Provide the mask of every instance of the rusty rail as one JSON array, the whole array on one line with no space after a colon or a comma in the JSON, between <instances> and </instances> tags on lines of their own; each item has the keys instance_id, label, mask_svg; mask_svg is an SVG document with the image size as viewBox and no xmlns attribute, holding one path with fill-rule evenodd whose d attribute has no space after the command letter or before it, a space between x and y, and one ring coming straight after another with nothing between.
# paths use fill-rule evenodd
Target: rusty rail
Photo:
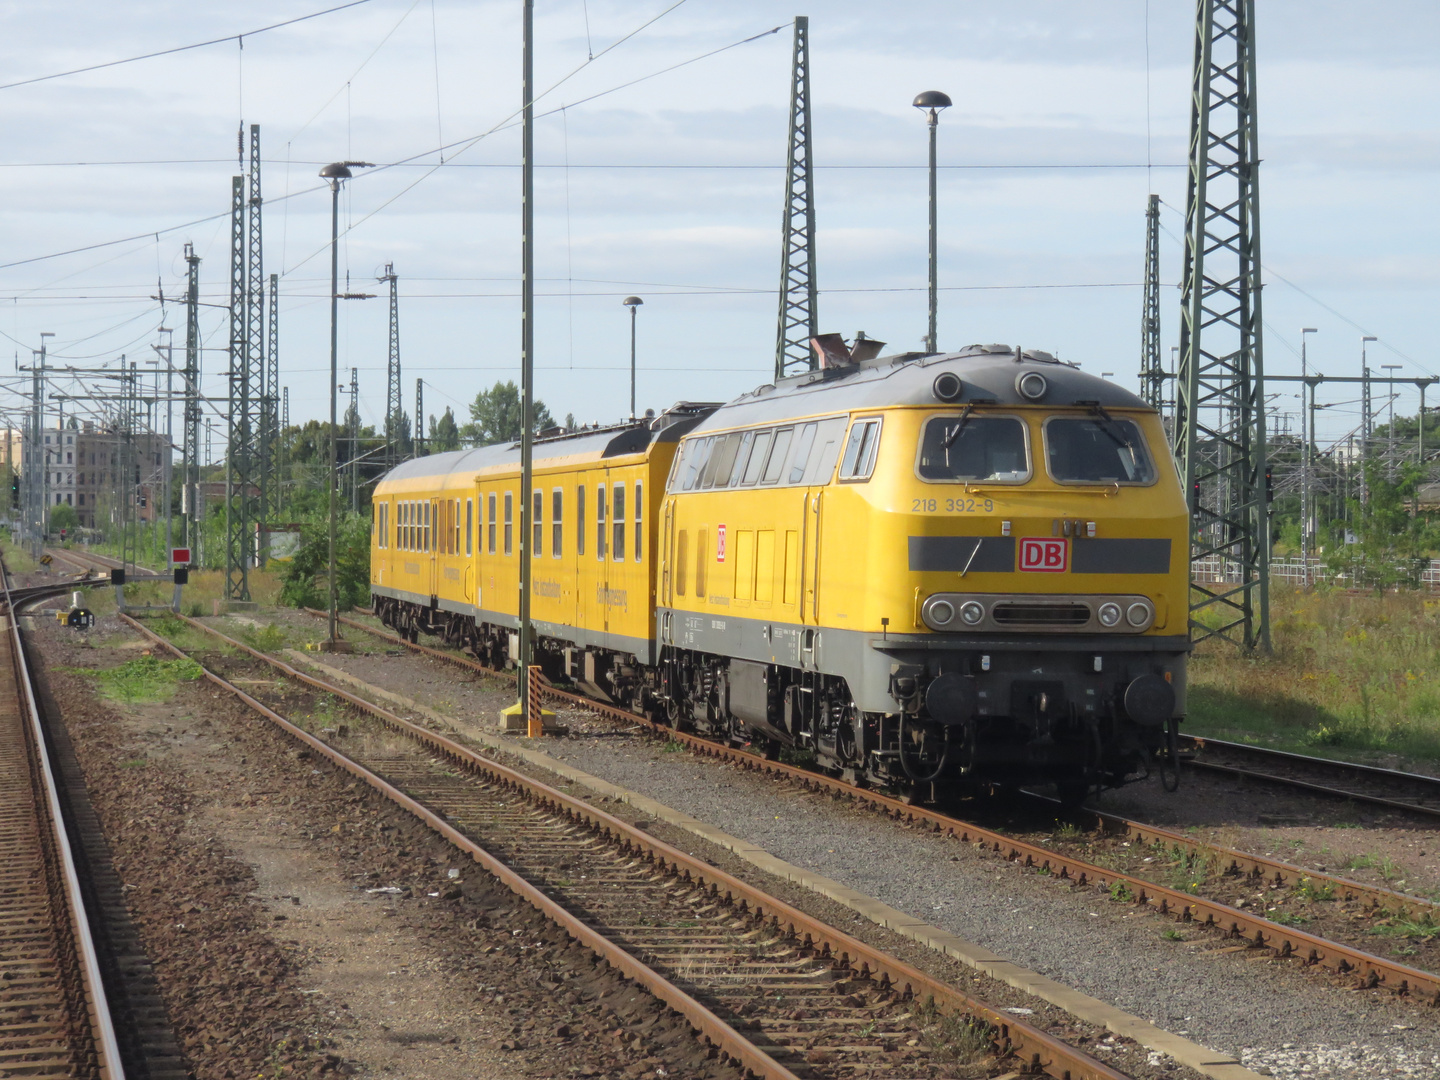
<instances>
[{"instance_id":1,"label":"rusty rail","mask_svg":"<svg viewBox=\"0 0 1440 1080\"><path fill-rule=\"evenodd\" d=\"M18 1075L92 1076L107 1080L124 1080L124 1067L64 816L56 771L48 755L46 738L16 616L18 605L40 597L10 591L8 571L0 567L0 616L5 620L3 650L10 655L0 671L8 682L5 723L11 741L3 748L6 804L2 811L7 885L3 921L17 923L5 936L7 947L0 961L5 973L8 1000L0 1008L0 1072L12 1067ZM37 887L49 890L47 899L30 896Z\"/></svg>"},{"instance_id":2,"label":"rusty rail","mask_svg":"<svg viewBox=\"0 0 1440 1080\"><path fill-rule=\"evenodd\" d=\"M1184 922L1199 922L1256 948L1271 948L1282 958L1297 958L1306 966L1320 966L1342 976L1356 975L1361 987L1381 987L1401 995L1423 994L1440 1006L1440 975L1417 969L1246 912L1240 909L1080 860L944 814L815 772L773 761L690 734L616 707L546 685L544 696L663 734L696 752L791 780L810 789L848 796L900 821L941 832L1073 882L1131 895L1133 902ZM1369 895L1379 907L1398 903L1411 910L1425 901L1229 849L1210 846L1143 823L1111 819L1127 828L1169 844L1172 840L1232 859L1239 867L1298 881L1299 877L1330 881L1355 896ZM350 626L491 676L497 673L472 660L417 645L349 619Z\"/></svg>"},{"instance_id":3,"label":"rusty rail","mask_svg":"<svg viewBox=\"0 0 1440 1080\"><path fill-rule=\"evenodd\" d=\"M717 898L759 913L779 929L806 941L840 967L847 967L906 997L932 997L938 1005L976 1017L996 1030L999 1043L1031 1068L1065 1080L1124 1080L1123 1074L1032 1025L997 1010L714 867L585 802L480 755L454 741L400 717L367 700L254 649L198 621L180 615L185 622L318 691L336 696L445 756L543 802L601 832L617 838L659 865L676 868L683 877L705 884ZM793 1075L714 1014L644 964L592 930L420 804L331 747L310 735L207 669L205 676L287 731L418 816L506 883L508 887L683 1015L708 1038L747 1067L765 1077L788 1078ZM178 657L185 653L132 618L121 616L130 625Z\"/></svg>"}]
</instances>

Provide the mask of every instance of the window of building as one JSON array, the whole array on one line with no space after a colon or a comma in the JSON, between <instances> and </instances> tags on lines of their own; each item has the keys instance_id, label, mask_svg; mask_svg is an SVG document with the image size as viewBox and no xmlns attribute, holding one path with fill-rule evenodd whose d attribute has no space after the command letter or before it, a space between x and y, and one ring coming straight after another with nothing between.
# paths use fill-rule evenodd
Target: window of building
<instances>
[{"instance_id":1,"label":"window of building","mask_svg":"<svg viewBox=\"0 0 1440 1080\"><path fill-rule=\"evenodd\" d=\"M513 527L512 523L513 501L513 493L507 491L504 496L504 555L508 557L512 555L512 539Z\"/></svg>"},{"instance_id":2,"label":"window of building","mask_svg":"<svg viewBox=\"0 0 1440 1080\"><path fill-rule=\"evenodd\" d=\"M634 558L637 562L641 561L642 553L643 505L643 484L637 480L634 490Z\"/></svg>"},{"instance_id":3,"label":"window of building","mask_svg":"<svg viewBox=\"0 0 1440 1080\"><path fill-rule=\"evenodd\" d=\"M70 493L66 493L65 500L67 505L73 505L72 499L72 495Z\"/></svg>"},{"instance_id":4,"label":"window of building","mask_svg":"<svg viewBox=\"0 0 1440 1080\"><path fill-rule=\"evenodd\" d=\"M80 493L78 497L78 505L85 505L85 493Z\"/></svg>"},{"instance_id":5,"label":"window of building","mask_svg":"<svg viewBox=\"0 0 1440 1080\"><path fill-rule=\"evenodd\" d=\"M73 458L74 458L73 452L67 452L67 464L74 464Z\"/></svg>"},{"instance_id":6,"label":"window of building","mask_svg":"<svg viewBox=\"0 0 1440 1080\"><path fill-rule=\"evenodd\" d=\"M487 554L492 555L496 554L497 510L497 503L496 494L492 492L488 494L487 502L488 506L487 527Z\"/></svg>"},{"instance_id":7,"label":"window of building","mask_svg":"<svg viewBox=\"0 0 1440 1080\"><path fill-rule=\"evenodd\" d=\"M552 494L552 557L560 558L563 553L562 535L563 517L563 492L561 488L554 488Z\"/></svg>"},{"instance_id":8,"label":"window of building","mask_svg":"<svg viewBox=\"0 0 1440 1080\"><path fill-rule=\"evenodd\" d=\"M625 554L626 509L625 490L624 484L614 484L613 488L612 501L613 525L613 560L619 562L624 561Z\"/></svg>"},{"instance_id":9,"label":"window of building","mask_svg":"<svg viewBox=\"0 0 1440 1080\"><path fill-rule=\"evenodd\" d=\"M583 556L585 552L586 522L586 486L582 483L577 485L576 496L576 551L578 556Z\"/></svg>"},{"instance_id":10,"label":"window of building","mask_svg":"<svg viewBox=\"0 0 1440 1080\"><path fill-rule=\"evenodd\" d=\"M602 561L605 557L606 539L606 489L604 485L597 485L596 506L596 547L597 559Z\"/></svg>"},{"instance_id":11,"label":"window of building","mask_svg":"<svg viewBox=\"0 0 1440 1080\"><path fill-rule=\"evenodd\" d=\"M541 544L543 528L543 494L541 490L535 488L532 492L532 537L532 557L537 558L541 555Z\"/></svg>"},{"instance_id":12,"label":"window of building","mask_svg":"<svg viewBox=\"0 0 1440 1080\"><path fill-rule=\"evenodd\" d=\"M466 503L465 530L465 554L469 556L473 555L474 498L467 498Z\"/></svg>"}]
</instances>

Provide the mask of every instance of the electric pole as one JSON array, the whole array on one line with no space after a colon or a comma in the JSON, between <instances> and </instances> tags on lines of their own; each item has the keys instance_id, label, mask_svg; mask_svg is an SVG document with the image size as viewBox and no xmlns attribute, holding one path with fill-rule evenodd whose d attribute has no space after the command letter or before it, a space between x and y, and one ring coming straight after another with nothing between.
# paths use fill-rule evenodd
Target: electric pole
<instances>
[{"instance_id":1,"label":"electric pole","mask_svg":"<svg viewBox=\"0 0 1440 1080\"><path fill-rule=\"evenodd\" d=\"M182 508L187 520L185 543L198 548L203 518L203 501L200 496L200 428L202 415L200 402L201 370L200 366L201 352L198 311L200 257L194 254L193 244L186 243L184 251L187 268L185 364L183 377L185 402L183 416L184 471L182 494Z\"/></svg>"},{"instance_id":2,"label":"electric pole","mask_svg":"<svg viewBox=\"0 0 1440 1080\"><path fill-rule=\"evenodd\" d=\"M1254 0L1197 0L1191 107L1179 375L1176 399L1177 450L1191 513L1191 561L1215 559L1221 565L1220 582L1192 582L1190 630L1192 642L1218 635L1250 649L1269 651L1269 503L1264 404L1255 61ZM1238 574L1239 582L1228 581L1230 567Z\"/></svg>"},{"instance_id":3,"label":"electric pole","mask_svg":"<svg viewBox=\"0 0 1440 1080\"><path fill-rule=\"evenodd\" d=\"M415 424L412 441L414 449L413 457L419 457L424 456L423 441L424 430L423 379L416 378L416 401Z\"/></svg>"},{"instance_id":4,"label":"electric pole","mask_svg":"<svg viewBox=\"0 0 1440 1080\"><path fill-rule=\"evenodd\" d=\"M775 373L776 379L814 369L819 365L811 340L818 335L817 288L815 265L815 220L812 189L810 75L808 16L795 17L788 136L786 188L782 230L782 254Z\"/></svg>"},{"instance_id":5,"label":"electric pole","mask_svg":"<svg viewBox=\"0 0 1440 1080\"><path fill-rule=\"evenodd\" d=\"M401 460L402 450L400 443L403 416L399 328L398 315L398 280L393 268L393 263L387 263L381 281L389 284L389 349L387 369L387 388L384 433L387 445L384 454L384 461L388 470Z\"/></svg>"},{"instance_id":6,"label":"electric pole","mask_svg":"<svg viewBox=\"0 0 1440 1080\"><path fill-rule=\"evenodd\" d=\"M1159 246L1159 195L1151 194L1148 200L1146 219L1145 264L1142 325L1142 350L1140 370L1141 395L1153 408L1164 412L1165 376L1161 363L1161 347Z\"/></svg>"}]
</instances>

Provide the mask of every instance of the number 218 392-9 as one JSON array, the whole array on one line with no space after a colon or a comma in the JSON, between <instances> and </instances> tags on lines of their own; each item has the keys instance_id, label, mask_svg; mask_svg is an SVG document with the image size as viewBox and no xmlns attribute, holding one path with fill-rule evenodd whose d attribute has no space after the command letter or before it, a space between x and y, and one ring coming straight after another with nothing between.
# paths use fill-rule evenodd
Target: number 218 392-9
<instances>
[{"instance_id":1,"label":"number 218 392-9","mask_svg":"<svg viewBox=\"0 0 1440 1080\"><path fill-rule=\"evenodd\" d=\"M917 498L912 500L912 512L923 513L986 513L993 512L994 506L992 499L960 498L931 499Z\"/></svg>"}]
</instances>

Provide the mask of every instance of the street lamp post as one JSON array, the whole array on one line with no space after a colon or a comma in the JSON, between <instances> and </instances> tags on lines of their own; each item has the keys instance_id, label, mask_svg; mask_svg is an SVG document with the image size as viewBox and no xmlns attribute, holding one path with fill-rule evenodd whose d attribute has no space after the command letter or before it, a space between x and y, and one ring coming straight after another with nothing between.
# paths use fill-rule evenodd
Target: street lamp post
<instances>
[{"instance_id":1,"label":"street lamp post","mask_svg":"<svg viewBox=\"0 0 1440 1080\"><path fill-rule=\"evenodd\" d=\"M337 633L338 594L337 581L337 507L338 459L337 421L338 335L338 198L342 181L353 177L350 166L369 167L365 162L338 162L324 166L318 174L329 182L332 193L332 235L330 329L329 433L328 508L328 638L321 646L323 651L347 651L347 645L339 640Z\"/></svg>"},{"instance_id":2,"label":"street lamp post","mask_svg":"<svg viewBox=\"0 0 1440 1080\"><path fill-rule=\"evenodd\" d=\"M631 317L630 322L630 408L629 415L632 420L636 415L636 314L639 306L643 305L643 300L637 296L628 296L621 303L629 308Z\"/></svg>"},{"instance_id":3,"label":"street lamp post","mask_svg":"<svg viewBox=\"0 0 1440 1080\"><path fill-rule=\"evenodd\" d=\"M934 354L937 350L938 251L937 244L937 175L936 152L938 120L939 112L952 105L952 101L945 93L931 90L917 95L912 104L917 108L928 112L929 144L929 308L928 331L926 341L927 352Z\"/></svg>"}]
</instances>

